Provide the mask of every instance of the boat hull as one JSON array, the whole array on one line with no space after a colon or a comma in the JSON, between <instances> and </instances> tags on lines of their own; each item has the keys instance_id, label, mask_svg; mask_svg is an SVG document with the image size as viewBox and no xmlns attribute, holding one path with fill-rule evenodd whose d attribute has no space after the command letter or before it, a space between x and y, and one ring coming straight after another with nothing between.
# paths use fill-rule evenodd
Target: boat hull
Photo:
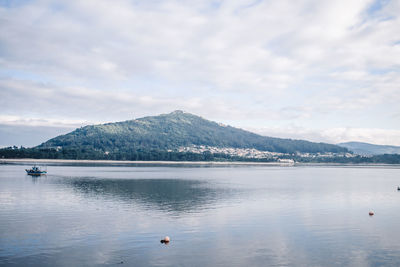
<instances>
[{"instance_id":1,"label":"boat hull","mask_svg":"<svg viewBox=\"0 0 400 267\"><path fill-rule=\"evenodd\" d=\"M36 171L28 170L26 169L27 174L33 176L37 176L44 175L48 172L44 171Z\"/></svg>"}]
</instances>

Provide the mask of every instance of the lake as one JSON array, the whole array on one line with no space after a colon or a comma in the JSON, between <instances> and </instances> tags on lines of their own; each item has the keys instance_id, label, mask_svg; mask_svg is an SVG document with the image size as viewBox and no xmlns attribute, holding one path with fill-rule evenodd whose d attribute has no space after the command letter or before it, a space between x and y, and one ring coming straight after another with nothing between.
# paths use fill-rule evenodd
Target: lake
<instances>
[{"instance_id":1,"label":"lake","mask_svg":"<svg viewBox=\"0 0 400 267\"><path fill-rule=\"evenodd\" d=\"M206 166L176 167L154 166L83 166L49 165L47 176L32 177L25 174L26 165L0 164L0 265L7 266L400 266L400 192L396 189L400 182L400 168L384 166L355 167L349 166L301 166L287 167L255 166ZM166 245L159 242L167 234L172 241ZM370 210L375 212L374 216L368 216Z\"/></svg>"}]
</instances>

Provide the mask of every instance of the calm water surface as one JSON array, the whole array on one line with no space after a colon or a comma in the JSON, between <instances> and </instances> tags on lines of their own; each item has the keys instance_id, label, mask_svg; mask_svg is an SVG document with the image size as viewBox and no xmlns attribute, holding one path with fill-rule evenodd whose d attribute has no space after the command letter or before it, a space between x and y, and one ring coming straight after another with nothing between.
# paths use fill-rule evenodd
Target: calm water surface
<instances>
[{"instance_id":1,"label":"calm water surface","mask_svg":"<svg viewBox=\"0 0 400 267\"><path fill-rule=\"evenodd\" d=\"M32 166L2 164L0 168L0 265L9 266L235 266L400 266L400 193L396 190L400 182L400 169L395 167L194 167L150 167L48 166L49 175L35 178L26 175L24 169ZM172 238L170 244L164 245L159 242L166 234ZM375 212L374 217L367 216L370 210Z\"/></svg>"}]
</instances>

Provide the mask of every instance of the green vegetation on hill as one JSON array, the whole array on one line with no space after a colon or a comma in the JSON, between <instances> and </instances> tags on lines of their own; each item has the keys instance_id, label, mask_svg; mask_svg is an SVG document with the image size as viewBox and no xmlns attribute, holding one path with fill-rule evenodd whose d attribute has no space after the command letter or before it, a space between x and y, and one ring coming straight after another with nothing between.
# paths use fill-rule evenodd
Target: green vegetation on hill
<instances>
[{"instance_id":1,"label":"green vegetation on hill","mask_svg":"<svg viewBox=\"0 0 400 267\"><path fill-rule=\"evenodd\" d=\"M35 148L12 147L0 149L0 157L7 158L36 158L59 159L91 159L114 160L195 161L260 161L267 162L282 159L292 159L299 162L328 162L373 161L373 159L350 157L345 156L347 149L339 146L323 143L317 143L301 140L296 140L267 137L229 126L225 126L202 118L198 116L180 111L176 111L171 113L120 122L86 126L77 129L67 134L53 138ZM255 151L253 150L275 152L279 154L268 153L263 156L248 156L245 151ZM194 146L208 148L198 151L190 150ZM179 150L183 147L190 148L186 150ZM384 160L396 161L397 159L388 159ZM237 151L232 153L228 151Z\"/></svg>"},{"instance_id":2,"label":"green vegetation on hill","mask_svg":"<svg viewBox=\"0 0 400 267\"><path fill-rule=\"evenodd\" d=\"M306 153L321 153L330 152L337 153L346 152L347 149L335 145L323 143L315 143L307 141L275 138L262 136L240 129L229 126L223 126L217 123L202 118L198 116L180 111L176 111L171 113L121 122L87 126L77 129L70 133L56 137L38 146L39 149L48 148L60 148L73 150L77 150L97 151L98 153L117 154L132 154L145 151L176 151L180 147L185 147L195 145L200 145L216 147L250 148L254 148L258 150L285 153L293 153L297 152Z\"/></svg>"},{"instance_id":3,"label":"green vegetation on hill","mask_svg":"<svg viewBox=\"0 0 400 267\"><path fill-rule=\"evenodd\" d=\"M51 148L25 148L9 147L0 149L0 158L25 158L48 159L77 159L81 160L85 159L108 160L130 160L153 161L223 161L227 162L232 161L267 162L277 161L279 159L273 158L246 158L238 156L232 156L225 154L221 154L206 152L202 153L180 152L156 151L137 151L130 153L125 153L105 154L95 150L75 149L63 149L59 150ZM280 158L291 159L296 162L305 163L327 163L350 164L400 164L400 154L389 154L370 156L363 156L359 155L350 157L337 156L327 157L316 156L304 157L296 155L291 155L287 154Z\"/></svg>"},{"instance_id":4,"label":"green vegetation on hill","mask_svg":"<svg viewBox=\"0 0 400 267\"><path fill-rule=\"evenodd\" d=\"M146 151L141 150L108 154L103 153L97 150L89 149L66 149L40 148L9 147L7 148L0 149L0 158L25 158L48 159L65 159L88 160L122 160L145 161L253 161L251 162L257 161L264 162L277 161L273 158L261 158L263 159L246 158L219 153L211 153L207 151L203 153L179 152L154 150Z\"/></svg>"},{"instance_id":5,"label":"green vegetation on hill","mask_svg":"<svg viewBox=\"0 0 400 267\"><path fill-rule=\"evenodd\" d=\"M343 147L344 147L352 151L357 154L362 155L372 155L393 154L400 154L400 146L377 145L373 144L365 143L361 142L348 142L344 143L341 143L337 145Z\"/></svg>"}]
</instances>

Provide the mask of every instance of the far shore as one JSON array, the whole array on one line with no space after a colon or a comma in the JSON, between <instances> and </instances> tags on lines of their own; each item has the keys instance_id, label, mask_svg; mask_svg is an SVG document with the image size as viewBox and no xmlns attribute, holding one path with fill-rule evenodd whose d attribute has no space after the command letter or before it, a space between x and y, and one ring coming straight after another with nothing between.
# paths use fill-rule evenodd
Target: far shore
<instances>
[{"instance_id":1,"label":"far shore","mask_svg":"<svg viewBox=\"0 0 400 267\"><path fill-rule=\"evenodd\" d=\"M0 159L0 164L81 164L96 165L96 164L113 166L114 165L122 166L125 165L150 166L158 165L161 166L280 166L284 167L305 166L347 166L352 167L375 166L392 167L399 168L400 164L386 164L364 163L354 164L356 163L302 163L297 162L293 163L279 162L248 162L232 161L234 162L222 161L136 161L114 160L79 160L57 159L34 159L30 158L16 159L5 159Z\"/></svg>"},{"instance_id":2,"label":"far shore","mask_svg":"<svg viewBox=\"0 0 400 267\"><path fill-rule=\"evenodd\" d=\"M114 160L79 160L57 159L39 159L25 158L23 159L0 159L0 163L27 163L31 164L60 163L68 163L89 164L93 164L126 165L130 165L134 164L143 165L203 165L257 165L280 166L294 166L290 163L280 162L237 162L200 161L136 161Z\"/></svg>"}]
</instances>

